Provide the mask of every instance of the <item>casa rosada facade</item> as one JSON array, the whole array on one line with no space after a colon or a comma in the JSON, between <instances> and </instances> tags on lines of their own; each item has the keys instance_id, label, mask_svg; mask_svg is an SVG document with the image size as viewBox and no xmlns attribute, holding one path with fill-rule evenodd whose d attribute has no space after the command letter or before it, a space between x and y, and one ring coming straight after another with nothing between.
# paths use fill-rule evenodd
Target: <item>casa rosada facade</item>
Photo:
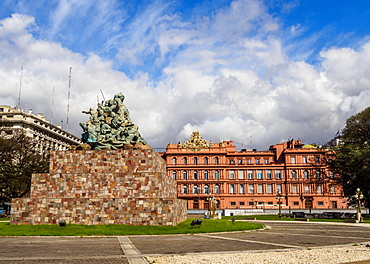
<instances>
[{"instance_id":1,"label":"casa rosada facade","mask_svg":"<svg viewBox=\"0 0 370 264\"><path fill-rule=\"evenodd\" d=\"M281 204L282 208L298 209L309 208L317 209L340 208L347 208L347 200L343 197L343 193L341 188L333 184L330 173L322 162L327 150L308 145L304 145L298 140L292 140L271 146L268 151L260 151L243 149L238 152L232 141L224 141L216 144L211 142L207 143L197 132L193 132L189 140L183 143L173 144L167 144L166 151L161 153L167 164L167 175L177 180L177 190L179 198L187 200L188 209L208 209L210 198L216 199L218 209L276 209Z\"/></svg>"}]
</instances>

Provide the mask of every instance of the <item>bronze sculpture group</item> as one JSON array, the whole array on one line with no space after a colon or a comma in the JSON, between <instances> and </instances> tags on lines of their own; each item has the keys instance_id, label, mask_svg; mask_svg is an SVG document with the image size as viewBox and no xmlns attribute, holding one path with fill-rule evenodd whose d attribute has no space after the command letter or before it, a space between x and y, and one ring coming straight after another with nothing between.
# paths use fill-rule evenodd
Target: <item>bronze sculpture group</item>
<instances>
[{"instance_id":1,"label":"bronze sculpture group","mask_svg":"<svg viewBox=\"0 0 370 264\"><path fill-rule=\"evenodd\" d=\"M103 104L98 103L97 109L90 108L89 111L83 111L83 113L90 114L89 121L80 124L84 132L82 135L83 142L88 144L93 149L99 150L104 149L121 149L125 147L125 145L137 145L135 144L147 145L147 143L138 131L138 127L134 125L131 121L128 109L127 109L123 103L125 98L123 94L120 93L115 95L113 99L108 100L102 103Z\"/></svg>"}]
</instances>

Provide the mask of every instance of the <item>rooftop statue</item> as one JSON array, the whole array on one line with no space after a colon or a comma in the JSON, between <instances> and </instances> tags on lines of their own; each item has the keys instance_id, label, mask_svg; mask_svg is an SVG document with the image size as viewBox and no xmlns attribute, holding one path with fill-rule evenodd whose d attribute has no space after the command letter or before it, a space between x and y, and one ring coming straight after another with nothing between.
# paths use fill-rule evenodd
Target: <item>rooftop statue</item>
<instances>
[{"instance_id":1,"label":"rooftop statue","mask_svg":"<svg viewBox=\"0 0 370 264\"><path fill-rule=\"evenodd\" d=\"M202 139L202 138L199 133L200 132L194 131L188 141L184 142L184 144L180 147L187 148L208 148L210 147L206 140Z\"/></svg>"},{"instance_id":2,"label":"rooftop statue","mask_svg":"<svg viewBox=\"0 0 370 264\"><path fill-rule=\"evenodd\" d=\"M89 122L79 124L83 130L82 138L83 142L89 144L91 148L96 150L105 149L122 149L124 146L129 144L133 145L140 143L143 145L147 145L147 143L138 131L138 127L134 125L131 121L128 109L127 109L123 103L125 98L123 94L119 93L114 96L114 98L97 105L97 109L90 108L89 111L82 111L83 113L90 114Z\"/></svg>"}]
</instances>

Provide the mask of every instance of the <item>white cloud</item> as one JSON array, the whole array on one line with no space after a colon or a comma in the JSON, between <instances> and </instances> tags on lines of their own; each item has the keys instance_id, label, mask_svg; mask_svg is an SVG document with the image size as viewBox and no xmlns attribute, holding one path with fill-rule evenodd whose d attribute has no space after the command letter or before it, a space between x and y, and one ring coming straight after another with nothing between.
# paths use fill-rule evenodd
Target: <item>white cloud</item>
<instances>
[{"instance_id":1,"label":"white cloud","mask_svg":"<svg viewBox=\"0 0 370 264\"><path fill-rule=\"evenodd\" d=\"M34 17L16 14L0 21L0 104L16 105L20 78L20 66L24 65L22 89L22 108L33 108L34 112L44 112L49 119L52 110L54 114L54 123L59 124L62 119L66 122L67 95L69 67L72 67L72 79L69 128L72 133L78 135L82 132L78 125L89 118L80 112L96 105L97 99L102 100L101 89L107 99L122 91L126 97L125 103L129 110L134 123L139 126L139 130L152 147L164 147L166 143L186 140L193 130L198 130L206 141L233 140L248 148L255 147L262 149L290 137L299 138L308 143L329 140L343 126L347 118L367 107L370 100L370 83L367 71L370 65L370 42L366 42L360 49L331 48L321 52L321 65L312 65L306 62L289 59L285 52L284 40L279 34L279 25L259 1L234 1L231 5L209 17L198 17L186 22L180 14L173 14L167 10L171 5L151 5L133 20L129 32L123 32L117 27L117 36L106 40L106 47L113 48L117 42L122 44L115 52L120 59L104 59L99 53L89 52L84 55L51 40L43 40L34 36L37 26ZM150 71L137 71L133 78L113 68L118 64L123 63L136 70L136 64L147 64L150 60L161 75L153 80ZM57 35L62 22L72 14L63 11L78 3L64 0L65 8L60 5L53 29ZM110 21L106 16L108 7L93 28L121 26ZM51 107L54 86L55 105Z\"/></svg>"}]
</instances>

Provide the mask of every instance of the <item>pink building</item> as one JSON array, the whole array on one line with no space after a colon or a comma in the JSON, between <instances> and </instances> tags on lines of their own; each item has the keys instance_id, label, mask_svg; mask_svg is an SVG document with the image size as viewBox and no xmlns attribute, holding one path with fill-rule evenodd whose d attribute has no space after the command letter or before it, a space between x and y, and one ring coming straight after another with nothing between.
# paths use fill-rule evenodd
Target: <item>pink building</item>
<instances>
[{"instance_id":1,"label":"pink building","mask_svg":"<svg viewBox=\"0 0 370 264\"><path fill-rule=\"evenodd\" d=\"M199 132L194 132L189 140L183 143L173 144L169 143L165 152L161 154L167 163L167 175L177 180L177 187L178 197L187 200L188 209L209 209L209 199L212 195L218 202L218 209L244 209L259 208L270 209L277 208L280 200L282 207L294 209L312 208L317 209L340 208L347 208L347 203L341 188L334 185L330 179L330 175L322 161L327 151L310 145L304 145L298 140L293 140L283 143L272 145L268 151L260 151L244 149L238 152L232 141L224 141L216 144L205 140L200 137Z\"/></svg>"}]
</instances>

